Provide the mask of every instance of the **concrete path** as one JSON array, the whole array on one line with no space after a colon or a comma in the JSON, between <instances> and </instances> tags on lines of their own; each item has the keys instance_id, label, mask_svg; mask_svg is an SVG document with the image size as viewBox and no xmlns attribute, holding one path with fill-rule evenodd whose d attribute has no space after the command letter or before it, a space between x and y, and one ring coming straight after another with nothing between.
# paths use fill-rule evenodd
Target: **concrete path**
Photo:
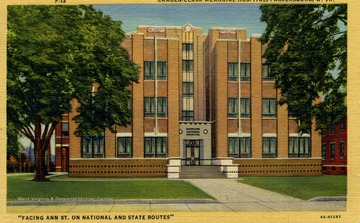
<instances>
[{"instance_id":1,"label":"concrete path","mask_svg":"<svg viewBox=\"0 0 360 223\"><path fill-rule=\"evenodd\" d=\"M187 181L200 188L220 202L224 209L228 211L310 211L334 211L345 210L346 206L346 201L306 201L292 197L283 195L270 191L265 190L244 184L240 183L233 179L188 179Z\"/></svg>"},{"instance_id":2,"label":"concrete path","mask_svg":"<svg viewBox=\"0 0 360 223\"><path fill-rule=\"evenodd\" d=\"M8 202L7 213L56 213L103 212L113 213L126 212L136 212L140 211L151 212L160 212L169 211L173 212L180 211L188 211L192 212L201 211L226 211L233 212L256 211L344 211L346 207L346 201L306 201L268 191L239 183L233 179L187 179L187 181L198 187L216 199L216 201L212 200L114 200L88 201L78 201L48 202L44 201L32 202L29 201L25 202L18 201L12 202Z\"/></svg>"}]
</instances>

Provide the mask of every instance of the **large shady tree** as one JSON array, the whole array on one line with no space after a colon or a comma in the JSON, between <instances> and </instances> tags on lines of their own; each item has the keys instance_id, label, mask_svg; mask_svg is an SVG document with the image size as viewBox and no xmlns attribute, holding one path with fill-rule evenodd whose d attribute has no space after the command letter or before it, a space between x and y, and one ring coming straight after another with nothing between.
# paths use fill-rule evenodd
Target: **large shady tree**
<instances>
[{"instance_id":1,"label":"large shady tree","mask_svg":"<svg viewBox=\"0 0 360 223\"><path fill-rule=\"evenodd\" d=\"M304 132L310 132L312 120L317 119L317 128L324 128L331 122L336 122L342 119L346 114L346 105L345 101L346 95L347 63L347 4L318 5L314 4L294 5L296 4L284 5L280 5L262 5L260 8L262 12L261 21L266 22L266 29L261 40L268 45L264 55L271 67L271 73L275 78L277 88L281 89L281 97L279 101L280 104L287 104L289 112L300 120L300 126L299 131Z\"/></svg>"},{"instance_id":2,"label":"large shady tree","mask_svg":"<svg viewBox=\"0 0 360 223\"><path fill-rule=\"evenodd\" d=\"M61 119L62 114L70 112L72 108L71 100L77 100L81 105L77 108L78 114L75 119L79 124L75 134L82 137L92 137L98 135L107 128L114 131L114 125L128 125L131 121L131 115L128 105L130 98L130 92L126 89L132 82L136 82L138 78L138 68L130 63L127 52L119 45L126 36L121 28L121 22L115 21L101 12L97 11L91 6L8 6L7 77L7 122L14 132L19 131L34 143L36 171L34 181L46 181L46 171L45 154L50 144L50 139L57 124ZM99 87L95 95L92 91L92 86L95 82Z\"/></svg>"}]
</instances>

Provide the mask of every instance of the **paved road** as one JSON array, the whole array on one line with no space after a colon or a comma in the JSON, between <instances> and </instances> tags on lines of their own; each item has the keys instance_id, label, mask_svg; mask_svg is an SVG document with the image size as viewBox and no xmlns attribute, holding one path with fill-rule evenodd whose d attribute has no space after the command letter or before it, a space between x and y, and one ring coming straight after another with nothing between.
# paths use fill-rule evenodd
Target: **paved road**
<instances>
[{"instance_id":1,"label":"paved road","mask_svg":"<svg viewBox=\"0 0 360 223\"><path fill-rule=\"evenodd\" d=\"M158 212L169 211L173 212L180 211L227 211L232 212L255 211L344 211L346 207L346 201L306 201L268 191L239 183L233 179L187 179L187 181L198 187L216 199L216 201L212 200L128 200L114 201L108 200L92 202L88 201L84 201L80 202L76 201L54 202L8 202L7 213L52 213L103 212L116 213L128 211L133 211Z\"/></svg>"}]
</instances>

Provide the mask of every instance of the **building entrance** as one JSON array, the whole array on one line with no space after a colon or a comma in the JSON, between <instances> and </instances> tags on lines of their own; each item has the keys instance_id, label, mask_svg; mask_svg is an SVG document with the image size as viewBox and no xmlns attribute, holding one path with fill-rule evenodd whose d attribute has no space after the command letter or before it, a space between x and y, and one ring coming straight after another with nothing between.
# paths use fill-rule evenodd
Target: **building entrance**
<instances>
[{"instance_id":1,"label":"building entrance","mask_svg":"<svg viewBox=\"0 0 360 223\"><path fill-rule=\"evenodd\" d=\"M181 165L188 166L211 165L211 158L212 160L211 153L211 123L202 121L192 122L185 121L181 121L180 124L179 134L180 136L181 159Z\"/></svg>"},{"instance_id":2,"label":"building entrance","mask_svg":"<svg viewBox=\"0 0 360 223\"><path fill-rule=\"evenodd\" d=\"M196 165L200 165L200 141L202 140L185 140L185 156L186 154L185 161L185 165L196 166Z\"/></svg>"}]
</instances>

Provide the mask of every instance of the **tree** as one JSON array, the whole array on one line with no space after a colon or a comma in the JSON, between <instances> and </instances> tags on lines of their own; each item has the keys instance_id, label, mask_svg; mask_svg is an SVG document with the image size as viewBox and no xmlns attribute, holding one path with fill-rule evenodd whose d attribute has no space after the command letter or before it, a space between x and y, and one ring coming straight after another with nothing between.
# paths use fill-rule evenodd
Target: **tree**
<instances>
[{"instance_id":1,"label":"tree","mask_svg":"<svg viewBox=\"0 0 360 223\"><path fill-rule=\"evenodd\" d=\"M15 157L19 157L19 153L21 153L24 149L20 142L19 141L19 132L11 125L13 124L8 122L7 127L7 160L9 160L11 156Z\"/></svg>"},{"instance_id":2,"label":"tree","mask_svg":"<svg viewBox=\"0 0 360 223\"><path fill-rule=\"evenodd\" d=\"M39 181L47 180L46 175L45 153L50 144L50 139L63 114L70 112L72 107L71 101L75 99L79 102L78 114L75 118L79 124L76 130L77 135L83 137L91 137L97 135L106 128L114 131L114 124L125 125L131 123L131 116L128 104L131 95L127 88L132 82L136 82L138 78L138 69L135 65L128 63L128 53L119 45L125 36L121 28L121 22L115 21L96 10L91 6L9 6L8 11L8 43L7 48L8 58L7 65L8 69L7 80L7 106L8 122L34 143L36 172L34 180ZM92 86L95 82L99 87L95 95L92 91Z\"/></svg>"},{"instance_id":3,"label":"tree","mask_svg":"<svg viewBox=\"0 0 360 223\"><path fill-rule=\"evenodd\" d=\"M261 39L262 42L268 45L264 55L267 61L271 66L271 75L275 77L275 87L281 89L281 97L279 101L280 105L287 104L289 112L300 120L301 125L298 131L303 132L310 132L313 117L317 120L317 125L318 129L326 127L329 122L338 121L342 119L346 114L346 107L345 102L346 92L347 60L347 5L313 5L296 5L292 4L290 5L265 5L259 6L262 12L261 21L266 22L266 29Z\"/></svg>"}]
</instances>

